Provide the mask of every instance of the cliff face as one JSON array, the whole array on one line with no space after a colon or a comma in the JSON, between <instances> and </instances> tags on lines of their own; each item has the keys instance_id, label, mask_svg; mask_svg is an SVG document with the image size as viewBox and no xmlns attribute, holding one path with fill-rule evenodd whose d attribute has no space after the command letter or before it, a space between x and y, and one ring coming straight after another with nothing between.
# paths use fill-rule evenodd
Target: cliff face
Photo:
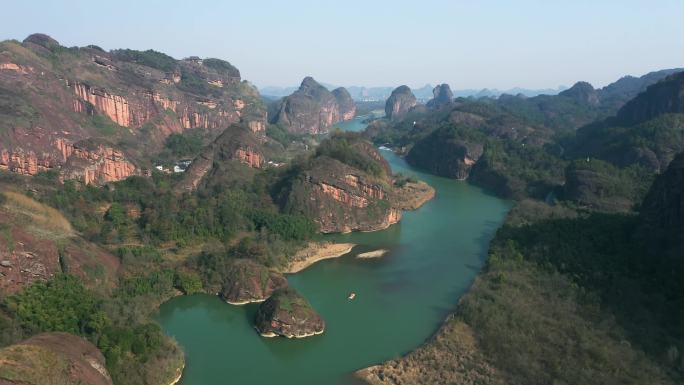
<instances>
[{"instance_id":1,"label":"cliff face","mask_svg":"<svg viewBox=\"0 0 684 385\"><path fill-rule=\"evenodd\" d=\"M454 96L448 84L440 84L433 89L433 98L427 104L427 108L438 109L444 106L450 105L453 101Z\"/></svg>"},{"instance_id":2,"label":"cliff face","mask_svg":"<svg viewBox=\"0 0 684 385\"><path fill-rule=\"evenodd\" d=\"M317 155L286 182L286 187L281 196L281 205L288 211L304 214L318 224L321 232L326 233L359 231L370 231L383 229L399 221L402 213L393 205L391 172L387 163L372 145L353 135L345 134L334 136L321 144Z\"/></svg>"},{"instance_id":3,"label":"cliff face","mask_svg":"<svg viewBox=\"0 0 684 385\"><path fill-rule=\"evenodd\" d=\"M271 122L280 125L293 133L302 133L319 134L327 132L332 125L340 121L353 118L355 113L355 106L347 91L342 88L336 89L334 94L329 91L310 77L306 77L302 82L300 88L290 96L283 98L274 116L270 118Z\"/></svg>"},{"instance_id":4,"label":"cliff face","mask_svg":"<svg viewBox=\"0 0 684 385\"><path fill-rule=\"evenodd\" d=\"M341 120L345 121L350 120L354 118L356 113L356 106L354 101L348 91L344 87L340 87L333 90L332 93L335 97L338 104L341 117Z\"/></svg>"},{"instance_id":5,"label":"cliff face","mask_svg":"<svg viewBox=\"0 0 684 385\"><path fill-rule=\"evenodd\" d=\"M195 158L184 174L183 179L176 188L180 191L187 191L196 189L203 180L209 183L220 183L241 176L241 172L236 172L236 167L259 169L263 167L266 161L265 151L263 145L263 138L254 134L248 126L238 124L229 127L213 142L203 150L199 156Z\"/></svg>"},{"instance_id":6,"label":"cliff face","mask_svg":"<svg viewBox=\"0 0 684 385\"><path fill-rule=\"evenodd\" d=\"M77 163L81 169L64 173L66 178L74 177L95 182L117 180L134 173L160 150L167 136L189 129L202 129L208 138L216 137L230 124L242 122L260 136L266 129L266 110L255 88L240 79L239 71L226 62L216 59L194 59L176 60L159 52L122 50L106 52L95 47L67 48L45 35L32 35L21 44L11 41L0 42L0 166L16 172L30 175L50 169L59 169L68 162L65 147L78 145L81 141L93 138L102 141L104 148L94 154L81 154ZM123 158L130 164L120 163ZM103 158L108 160L101 166Z\"/></svg>"},{"instance_id":7,"label":"cliff face","mask_svg":"<svg viewBox=\"0 0 684 385\"><path fill-rule=\"evenodd\" d=\"M66 333L53 332L40 334L20 343L6 347L0 350L0 361L7 370L0 370L0 384L7 384L38 385L51 383L63 384L112 385L112 381L106 368L105 359L101 352L91 343L79 337Z\"/></svg>"},{"instance_id":8,"label":"cliff face","mask_svg":"<svg viewBox=\"0 0 684 385\"><path fill-rule=\"evenodd\" d=\"M255 327L262 336L269 337L281 336L289 338L302 338L324 333L325 323L323 319L316 313L308 302L292 288L276 290L271 297L261 304L257 312L255 322Z\"/></svg>"},{"instance_id":9,"label":"cliff face","mask_svg":"<svg viewBox=\"0 0 684 385\"><path fill-rule=\"evenodd\" d=\"M417 104L416 98L408 86L402 85L394 90L386 102L385 109L386 117L391 120L400 120L407 114L409 110Z\"/></svg>"}]
</instances>

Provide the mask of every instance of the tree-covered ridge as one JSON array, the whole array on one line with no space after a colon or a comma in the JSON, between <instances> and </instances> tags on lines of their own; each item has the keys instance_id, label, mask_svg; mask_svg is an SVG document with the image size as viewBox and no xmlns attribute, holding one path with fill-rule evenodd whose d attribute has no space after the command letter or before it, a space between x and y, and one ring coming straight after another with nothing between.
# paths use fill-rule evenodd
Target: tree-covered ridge
<instances>
[{"instance_id":1,"label":"tree-covered ridge","mask_svg":"<svg viewBox=\"0 0 684 385\"><path fill-rule=\"evenodd\" d=\"M167 295L163 290L172 290L171 281L167 286L158 285L152 290L118 290L112 299L105 298L85 288L76 277L61 274L47 283L37 283L16 295L5 298L0 304L2 308L0 319L3 324L3 344L8 342L8 336L14 337L48 331L59 331L72 333L85 337L100 349L106 358L107 368L115 383L138 384L161 384L171 379L173 369L181 364L183 359L180 349L165 336L157 324L149 321L139 321L140 316L130 304L134 301L142 300L145 295Z\"/></svg>"},{"instance_id":2,"label":"tree-covered ridge","mask_svg":"<svg viewBox=\"0 0 684 385\"><path fill-rule=\"evenodd\" d=\"M679 384L684 377L684 324L682 275L684 271L682 170L684 142L679 132L682 114L672 110L680 101L672 92L675 75L651 87L624 109L654 112L644 120L624 121L617 117L600 120L575 131L560 130L520 104L514 114L533 128L539 123L556 132L533 143L534 129L525 136L496 135L487 117L503 107L492 101L457 101L449 117L430 115L394 125L378 124L367 133L409 153L407 158L418 155L428 169L435 170L434 161L447 161L466 170L472 182L493 188L499 194L513 197L518 201L491 243L486 267L439 332L423 347L405 357L368 370L373 385L404 383L486 383ZM560 97L569 98L595 103L602 95L583 83ZM484 144L482 154L470 169L464 166L464 159L473 154L477 138ZM614 88L627 87L632 91L646 87L633 79L623 79ZM615 107L620 96L616 89L611 89L611 103Z\"/></svg>"},{"instance_id":3,"label":"tree-covered ridge","mask_svg":"<svg viewBox=\"0 0 684 385\"><path fill-rule=\"evenodd\" d=\"M110 51L114 58L123 61L132 62L167 72L172 72L178 68L177 61L172 57L163 53L150 49L151 50L141 51L129 49L117 49L117 50Z\"/></svg>"},{"instance_id":4,"label":"tree-covered ridge","mask_svg":"<svg viewBox=\"0 0 684 385\"><path fill-rule=\"evenodd\" d=\"M503 196L516 198L531 197L538 199L563 199L596 209L630 211L643 197L655 174L663 171L674 155L684 149L684 138L682 134L682 113L678 113L681 73L665 77L671 70L650 74L640 80L624 79L604 90L594 90L589 84L581 83L557 96L541 96L533 98L503 96L498 99L457 99L447 111L415 111L402 121L392 122L377 120L370 125L366 132L378 144L390 145L406 153L409 163L441 175L470 180ZM623 116L634 109L651 113L644 119L627 124ZM645 89L645 91L618 111L616 101ZM663 79L647 88L648 83ZM617 117L607 117L611 111ZM598 121L579 127L594 120Z\"/></svg>"},{"instance_id":5,"label":"tree-covered ridge","mask_svg":"<svg viewBox=\"0 0 684 385\"><path fill-rule=\"evenodd\" d=\"M315 157L326 156L337 160L350 166L377 177L386 177L388 173L389 168L384 164L384 160L378 158L373 149L369 147L367 143L358 133L341 132L335 132L326 140L322 141L316 149Z\"/></svg>"}]
</instances>

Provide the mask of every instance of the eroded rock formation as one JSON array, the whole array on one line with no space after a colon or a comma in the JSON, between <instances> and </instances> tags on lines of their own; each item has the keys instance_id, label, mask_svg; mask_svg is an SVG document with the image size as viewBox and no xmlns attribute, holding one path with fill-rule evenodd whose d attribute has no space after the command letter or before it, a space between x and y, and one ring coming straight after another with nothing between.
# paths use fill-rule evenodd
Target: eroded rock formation
<instances>
[{"instance_id":1,"label":"eroded rock formation","mask_svg":"<svg viewBox=\"0 0 684 385\"><path fill-rule=\"evenodd\" d=\"M344 87L340 87L333 90L332 93L335 97L338 103L341 120L345 121L350 120L354 118L356 113L356 105L354 101L348 91Z\"/></svg>"},{"instance_id":2,"label":"eroded rock formation","mask_svg":"<svg viewBox=\"0 0 684 385\"><path fill-rule=\"evenodd\" d=\"M289 338L299 338L308 337L323 333L325 329L325 322L313 309L309 303L297 292L292 288L278 289L265 302L260 305L255 318L255 326L257 330L262 336L269 337L281 336Z\"/></svg>"},{"instance_id":3,"label":"eroded rock formation","mask_svg":"<svg viewBox=\"0 0 684 385\"><path fill-rule=\"evenodd\" d=\"M229 125L240 122L259 135L263 135L266 127L266 109L255 88L241 79L239 71L227 62L216 59L194 59L176 60L159 52L123 50L107 52L93 46L74 48L61 47L58 42L46 35L30 35L23 43L0 41L0 167L27 175L64 167L70 157L64 155L64 143L75 144L90 139L112 143L92 154L77 154L79 161L70 162L69 171L61 173L66 177L75 177L89 182L117 180L135 172L163 148L166 137L190 129L202 129L208 139L215 138Z\"/></svg>"},{"instance_id":4,"label":"eroded rock formation","mask_svg":"<svg viewBox=\"0 0 684 385\"><path fill-rule=\"evenodd\" d=\"M433 89L433 98L427 104L427 108L437 109L451 104L453 100L453 93L450 88L449 84L440 84Z\"/></svg>"},{"instance_id":5,"label":"eroded rock formation","mask_svg":"<svg viewBox=\"0 0 684 385\"><path fill-rule=\"evenodd\" d=\"M300 133L319 134L327 132L331 126L337 122L353 118L355 113L355 106L348 92L343 88L337 88L333 94L311 77L306 77L302 82L299 89L290 96L283 98L274 116L270 117L271 123L278 124L294 133Z\"/></svg>"},{"instance_id":6,"label":"eroded rock formation","mask_svg":"<svg viewBox=\"0 0 684 385\"><path fill-rule=\"evenodd\" d=\"M284 191L281 192L281 205L288 211L304 214L318 224L320 231L326 233L359 231L372 231L386 228L400 220L401 212L393 205L391 171L388 164L370 143L353 134L337 134L320 145L318 154L297 174L286 181Z\"/></svg>"},{"instance_id":7,"label":"eroded rock formation","mask_svg":"<svg viewBox=\"0 0 684 385\"><path fill-rule=\"evenodd\" d=\"M386 102L385 109L385 114L388 119L393 120L401 120L409 111L412 108L417 105L416 97L408 86L402 85L393 90L392 93Z\"/></svg>"}]
</instances>

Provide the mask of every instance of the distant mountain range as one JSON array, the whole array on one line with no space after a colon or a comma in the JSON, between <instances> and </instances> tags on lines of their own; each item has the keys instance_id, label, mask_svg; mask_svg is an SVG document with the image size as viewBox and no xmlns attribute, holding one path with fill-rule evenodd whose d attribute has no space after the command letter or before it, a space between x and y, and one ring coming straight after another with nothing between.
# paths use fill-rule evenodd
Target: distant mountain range
<instances>
[{"instance_id":1,"label":"distant mountain range","mask_svg":"<svg viewBox=\"0 0 684 385\"><path fill-rule=\"evenodd\" d=\"M546 89L529 89L517 87L505 90L493 89L470 89L454 90L454 96L459 97L497 97L503 94L507 94L516 95L521 94L525 96L531 97L543 94L550 95L555 95L567 89L564 85L554 89L550 88ZM386 100L390 95L395 87L376 87L350 86L346 88L355 101L379 101ZM296 91L299 87L283 87L267 86L259 88L259 92L265 97L270 99L283 97L291 94ZM425 102L433 97L432 93L434 86L427 84L422 87L413 89L413 93L419 101ZM338 86L326 83L320 83L330 90L337 88Z\"/></svg>"}]
</instances>

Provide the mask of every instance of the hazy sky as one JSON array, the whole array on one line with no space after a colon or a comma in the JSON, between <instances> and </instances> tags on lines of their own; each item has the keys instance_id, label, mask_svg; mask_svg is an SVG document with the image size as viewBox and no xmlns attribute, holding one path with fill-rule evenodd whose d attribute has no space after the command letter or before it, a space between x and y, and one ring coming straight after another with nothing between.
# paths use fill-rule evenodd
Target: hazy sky
<instances>
[{"instance_id":1,"label":"hazy sky","mask_svg":"<svg viewBox=\"0 0 684 385\"><path fill-rule=\"evenodd\" d=\"M311 75L320 81L343 85L419 85L446 82L456 89L525 87L540 88L570 85L578 80L586 80L599 87L626 74L640 75L653 70L684 66L684 0L415 0L346 0L342 1L304 0L178 1L174 0L42 1L21 0L3 3L0 18L0 39L22 39L32 32L45 32L67 46L95 44L107 49L120 48L155 49L179 58L193 55L226 59L239 68L244 78L258 85L297 85L305 75Z\"/></svg>"}]
</instances>

